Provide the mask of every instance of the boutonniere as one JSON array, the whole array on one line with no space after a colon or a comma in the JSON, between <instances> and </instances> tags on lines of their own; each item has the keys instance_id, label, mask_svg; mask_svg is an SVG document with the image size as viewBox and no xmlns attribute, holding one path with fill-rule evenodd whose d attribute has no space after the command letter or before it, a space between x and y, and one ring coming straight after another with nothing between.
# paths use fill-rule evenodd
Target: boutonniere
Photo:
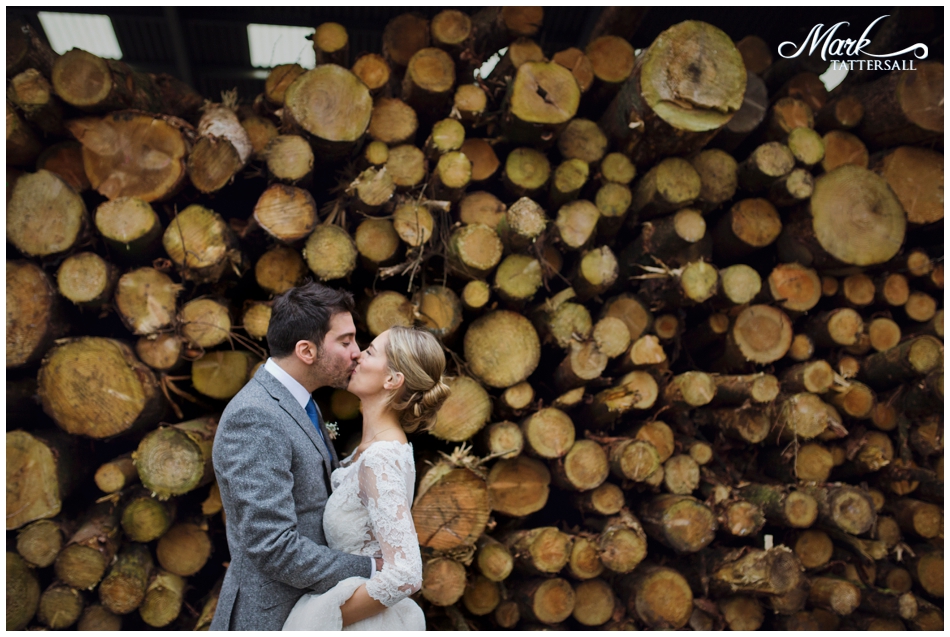
<instances>
[{"instance_id":1,"label":"boutonniere","mask_svg":"<svg viewBox=\"0 0 950 637\"><path fill-rule=\"evenodd\" d=\"M328 432L329 438L334 441L338 436L339 432L339 428L337 422L330 422L325 424Z\"/></svg>"}]
</instances>

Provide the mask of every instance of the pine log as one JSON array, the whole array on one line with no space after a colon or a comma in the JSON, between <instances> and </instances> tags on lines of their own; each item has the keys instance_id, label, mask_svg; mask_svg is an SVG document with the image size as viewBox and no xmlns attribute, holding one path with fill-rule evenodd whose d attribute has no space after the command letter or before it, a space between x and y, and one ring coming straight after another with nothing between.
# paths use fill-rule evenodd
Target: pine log
<instances>
[{"instance_id":1,"label":"pine log","mask_svg":"<svg viewBox=\"0 0 950 637\"><path fill-rule=\"evenodd\" d=\"M504 543L514 558L515 567L528 574L535 575L548 575L557 573L569 562L573 538L559 531L554 527L540 527L538 528L517 530L505 536Z\"/></svg>"},{"instance_id":2,"label":"pine log","mask_svg":"<svg viewBox=\"0 0 950 637\"><path fill-rule=\"evenodd\" d=\"M802 126L790 131L785 139L785 143L788 147L798 165L808 168L816 165L824 159L826 153L823 138L811 128Z\"/></svg>"},{"instance_id":3,"label":"pine log","mask_svg":"<svg viewBox=\"0 0 950 637\"><path fill-rule=\"evenodd\" d=\"M575 604L575 596L574 591L569 582L561 578L537 579L529 580L516 589L515 596L523 617L546 624L556 624L563 621L572 615Z\"/></svg>"},{"instance_id":4,"label":"pine log","mask_svg":"<svg viewBox=\"0 0 950 637\"><path fill-rule=\"evenodd\" d=\"M417 248L429 242L435 229L432 215L425 205L421 205L414 202L406 202L397 206L393 216L393 227L400 239L411 248ZM400 147L409 148L414 151L419 150L411 147ZM420 156L422 151L418 151Z\"/></svg>"},{"instance_id":5,"label":"pine log","mask_svg":"<svg viewBox=\"0 0 950 637\"><path fill-rule=\"evenodd\" d=\"M184 595L185 581L182 577L166 572L160 569L155 569L146 590L144 599L138 609L142 620L150 626L157 628L165 627L177 618L181 610Z\"/></svg>"},{"instance_id":6,"label":"pine log","mask_svg":"<svg viewBox=\"0 0 950 637\"><path fill-rule=\"evenodd\" d=\"M446 52L438 48L430 47L417 50L408 61L402 83L402 97L405 102L428 117L443 113L452 97L456 74L454 61Z\"/></svg>"},{"instance_id":7,"label":"pine log","mask_svg":"<svg viewBox=\"0 0 950 637\"><path fill-rule=\"evenodd\" d=\"M818 506L814 497L802 491L790 490L780 485L751 484L738 489L740 496L760 507L769 523L784 527L799 528L808 528L814 523L818 515Z\"/></svg>"},{"instance_id":8,"label":"pine log","mask_svg":"<svg viewBox=\"0 0 950 637\"><path fill-rule=\"evenodd\" d=\"M400 72L404 70L412 56L419 50L429 46L429 22L417 14L404 13L393 18L387 23L382 36L382 51L390 65Z\"/></svg>"},{"instance_id":9,"label":"pine log","mask_svg":"<svg viewBox=\"0 0 950 637\"><path fill-rule=\"evenodd\" d=\"M303 252L304 257L310 270L322 281L327 281L346 277L355 269L358 255L355 243L347 231L339 226L322 224L317 226L307 239Z\"/></svg>"},{"instance_id":10,"label":"pine log","mask_svg":"<svg viewBox=\"0 0 950 637\"><path fill-rule=\"evenodd\" d=\"M269 103L275 106L283 106L285 102L287 89L298 77L304 73L306 69L295 63L281 64L274 67L267 76L264 89L264 96Z\"/></svg>"},{"instance_id":11,"label":"pine log","mask_svg":"<svg viewBox=\"0 0 950 637\"><path fill-rule=\"evenodd\" d=\"M735 537L750 537L761 531L766 521L765 516L760 507L750 502L740 499L734 499L716 505L715 510L720 530Z\"/></svg>"},{"instance_id":12,"label":"pine log","mask_svg":"<svg viewBox=\"0 0 950 637\"><path fill-rule=\"evenodd\" d=\"M134 491L124 503L121 515L121 522L124 533L132 542L146 543L157 539L164 535L173 524L177 507L175 500L167 500L163 501L143 488Z\"/></svg>"},{"instance_id":13,"label":"pine log","mask_svg":"<svg viewBox=\"0 0 950 637\"><path fill-rule=\"evenodd\" d=\"M421 326L427 329L443 340L450 340L458 329L462 322L462 303L455 292L450 287L433 285L416 292L412 299L416 318Z\"/></svg>"},{"instance_id":14,"label":"pine log","mask_svg":"<svg viewBox=\"0 0 950 637\"><path fill-rule=\"evenodd\" d=\"M140 337L136 343L135 350L137 355L141 361L156 371L169 371L179 366L183 361L184 340L176 334L168 333L152 334Z\"/></svg>"},{"instance_id":15,"label":"pine log","mask_svg":"<svg viewBox=\"0 0 950 637\"><path fill-rule=\"evenodd\" d=\"M492 272L501 260L503 249L502 243L494 229L481 223L469 223L455 230L450 237L448 243L450 257L453 267L463 275L470 277L484 278ZM540 275L540 268L538 268L538 278Z\"/></svg>"},{"instance_id":16,"label":"pine log","mask_svg":"<svg viewBox=\"0 0 950 637\"><path fill-rule=\"evenodd\" d=\"M675 439L673 430L665 422L657 420L652 420L643 424L636 429L635 436L637 440L647 441L653 444L657 451L661 463L666 462L673 454L675 450Z\"/></svg>"},{"instance_id":17,"label":"pine log","mask_svg":"<svg viewBox=\"0 0 950 637\"><path fill-rule=\"evenodd\" d=\"M822 139L825 151L824 157L821 161L821 167L825 172L829 172L840 166L851 165L867 169L869 162L869 156L866 146L858 137L846 131L832 130L825 134Z\"/></svg>"},{"instance_id":18,"label":"pine log","mask_svg":"<svg viewBox=\"0 0 950 637\"><path fill-rule=\"evenodd\" d=\"M138 197L120 197L100 204L95 213L95 227L113 250L113 255L123 262L149 262L158 255L161 249L161 240L163 229L161 222L150 204Z\"/></svg>"},{"instance_id":19,"label":"pine log","mask_svg":"<svg viewBox=\"0 0 950 637\"><path fill-rule=\"evenodd\" d=\"M421 480L417 496L412 508L412 515L421 546L439 550L446 550L474 544L485 529L489 515L490 494L485 478L468 468L453 466L445 462L441 462L425 473Z\"/></svg>"},{"instance_id":20,"label":"pine log","mask_svg":"<svg viewBox=\"0 0 950 637\"><path fill-rule=\"evenodd\" d=\"M7 529L12 530L39 519L52 518L60 513L63 502L70 494L81 474L75 463L74 441L57 431L28 433L21 430L7 432Z\"/></svg>"},{"instance_id":21,"label":"pine log","mask_svg":"<svg viewBox=\"0 0 950 637\"><path fill-rule=\"evenodd\" d=\"M927 149L906 146L902 146L874 158L872 169L886 180L900 201L907 214L908 222L914 224L928 224L943 218L943 208L940 196L943 180L943 155Z\"/></svg>"},{"instance_id":22,"label":"pine log","mask_svg":"<svg viewBox=\"0 0 950 637\"><path fill-rule=\"evenodd\" d=\"M182 335L189 345L196 348L211 348L228 340L231 329L231 322L227 305L223 302L212 298L198 298L183 305L178 315L178 321Z\"/></svg>"},{"instance_id":23,"label":"pine log","mask_svg":"<svg viewBox=\"0 0 950 637\"><path fill-rule=\"evenodd\" d=\"M267 144L262 153L267 166L268 173L276 180L292 184L308 185L310 182L315 160L313 151L305 138L299 135L275 135Z\"/></svg>"},{"instance_id":24,"label":"pine log","mask_svg":"<svg viewBox=\"0 0 950 637\"><path fill-rule=\"evenodd\" d=\"M56 576L65 584L79 590L92 589L98 584L119 548L120 538L119 516L115 506L109 503L104 503L91 508L83 524L73 535L57 557L54 564Z\"/></svg>"},{"instance_id":25,"label":"pine log","mask_svg":"<svg viewBox=\"0 0 950 637\"><path fill-rule=\"evenodd\" d=\"M53 564L64 543L64 535L71 526L57 519L42 519L31 523L19 530L16 540L16 551L30 568L44 568Z\"/></svg>"},{"instance_id":26,"label":"pine log","mask_svg":"<svg viewBox=\"0 0 950 637\"><path fill-rule=\"evenodd\" d=\"M551 477L549 471L545 465L537 460L523 456L519 456L509 460L499 460L491 467L487 479L492 510L509 516L520 517L540 510L547 502Z\"/></svg>"},{"instance_id":27,"label":"pine log","mask_svg":"<svg viewBox=\"0 0 950 637\"><path fill-rule=\"evenodd\" d=\"M82 145L75 141L64 141L48 147L41 153L36 162L36 170L48 170L61 176L76 192L80 193L89 189L91 185L85 173L82 155Z\"/></svg>"},{"instance_id":28,"label":"pine log","mask_svg":"<svg viewBox=\"0 0 950 637\"><path fill-rule=\"evenodd\" d=\"M818 178L807 210L793 215L791 223L786 225L777 245L780 259L793 260L818 268L838 267L842 264L865 266L887 261L897 252L902 242L906 220L899 203L884 181L866 170L853 166L843 166ZM843 196L848 202L843 215L840 205Z\"/></svg>"},{"instance_id":29,"label":"pine log","mask_svg":"<svg viewBox=\"0 0 950 637\"><path fill-rule=\"evenodd\" d=\"M189 153L193 129L185 122L172 117L154 116L139 112L118 111L101 118L82 118L68 122L67 127L71 133L83 146L83 157L86 173L93 188L110 199L126 196L138 197L148 202L165 199L175 194L183 184L186 173L185 157Z\"/></svg>"},{"instance_id":30,"label":"pine log","mask_svg":"<svg viewBox=\"0 0 950 637\"><path fill-rule=\"evenodd\" d=\"M689 495L698 488L700 480L700 465L688 454L677 454L668 459L664 464L664 479L663 483L667 491L676 495Z\"/></svg>"},{"instance_id":31,"label":"pine log","mask_svg":"<svg viewBox=\"0 0 950 637\"><path fill-rule=\"evenodd\" d=\"M632 73L602 116L600 125L616 146L639 166L650 165L660 158L672 155L687 155L700 149L727 123L741 106L746 83L746 73L741 56L727 35L712 25L690 19L665 30L637 59Z\"/></svg>"},{"instance_id":32,"label":"pine log","mask_svg":"<svg viewBox=\"0 0 950 637\"><path fill-rule=\"evenodd\" d=\"M856 88L851 92L864 106L864 116L857 128L859 134L865 142L875 147L890 147L906 144L918 144L936 139L943 132L942 119L942 108L943 64L939 62L920 61L915 70L894 72Z\"/></svg>"},{"instance_id":33,"label":"pine log","mask_svg":"<svg viewBox=\"0 0 950 637\"><path fill-rule=\"evenodd\" d=\"M192 363L191 376L192 385L195 390L204 395L219 400L227 400L236 394L253 375L252 367L256 360L250 352L238 350L236 351L220 351L208 352Z\"/></svg>"},{"instance_id":34,"label":"pine log","mask_svg":"<svg viewBox=\"0 0 950 637\"><path fill-rule=\"evenodd\" d=\"M340 159L352 152L368 127L372 111L372 100L367 87L352 73L346 69L333 64L325 64L302 74L287 88L282 120L291 127L298 127L310 135L314 146L315 156L325 163Z\"/></svg>"},{"instance_id":35,"label":"pine log","mask_svg":"<svg viewBox=\"0 0 950 637\"><path fill-rule=\"evenodd\" d=\"M7 552L6 557L6 597L7 601L6 622L6 629L17 631L26 629L38 609L41 595L39 580L34 570L29 567L17 553Z\"/></svg>"},{"instance_id":36,"label":"pine log","mask_svg":"<svg viewBox=\"0 0 950 637\"><path fill-rule=\"evenodd\" d=\"M746 595L784 595L800 584L802 565L792 550L784 546L780 546L767 550L756 549L716 552L712 553L712 563L708 568L710 572L709 587L719 595L726 595L738 593Z\"/></svg>"},{"instance_id":37,"label":"pine log","mask_svg":"<svg viewBox=\"0 0 950 637\"><path fill-rule=\"evenodd\" d=\"M655 379L648 372L635 370L628 373L619 380L618 384L611 388L602 391L594 395L592 402L585 412L585 416L589 427L596 429L606 428L629 411L650 409L654 404L658 395L658 387Z\"/></svg>"},{"instance_id":38,"label":"pine log","mask_svg":"<svg viewBox=\"0 0 950 637\"><path fill-rule=\"evenodd\" d=\"M391 70L389 65L385 58L375 53L364 53L355 60L351 70L369 89L371 94L375 95L382 91L383 88L388 85L391 77Z\"/></svg>"},{"instance_id":39,"label":"pine log","mask_svg":"<svg viewBox=\"0 0 950 637\"><path fill-rule=\"evenodd\" d=\"M577 440L571 447L565 455L552 463L552 476L555 484L563 489L577 491L586 491L597 488L607 479L609 472L609 465L607 456L602 447L591 440Z\"/></svg>"},{"instance_id":40,"label":"pine log","mask_svg":"<svg viewBox=\"0 0 950 637\"><path fill-rule=\"evenodd\" d=\"M525 37L519 37L509 44L504 54L489 74L487 79L497 81L508 81L515 76L518 68L526 62L538 62L545 61L545 56L540 46L532 39Z\"/></svg>"},{"instance_id":41,"label":"pine log","mask_svg":"<svg viewBox=\"0 0 950 637\"><path fill-rule=\"evenodd\" d=\"M664 400L674 408L689 409L703 406L710 403L715 396L716 386L712 376L703 372L690 371L673 377L664 388L663 393Z\"/></svg>"},{"instance_id":42,"label":"pine log","mask_svg":"<svg viewBox=\"0 0 950 637\"><path fill-rule=\"evenodd\" d=\"M629 217L628 226L638 221L644 221L660 216L689 205L700 196L702 184L699 174L688 161L680 158L667 158L658 163L646 173L633 190L633 197L630 210L634 214Z\"/></svg>"},{"instance_id":43,"label":"pine log","mask_svg":"<svg viewBox=\"0 0 950 637\"><path fill-rule=\"evenodd\" d=\"M362 313L366 324L367 331L375 337L395 325L410 327L414 322L413 306L405 296L397 292L385 290L370 299L368 305Z\"/></svg>"},{"instance_id":44,"label":"pine log","mask_svg":"<svg viewBox=\"0 0 950 637\"><path fill-rule=\"evenodd\" d=\"M465 357L473 374L490 387L506 388L524 380L534 371L538 364L540 353L540 343L536 331L529 321L522 316L505 310L497 310L481 317L471 324L465 335L464 342Z\"/></svg>"},{"instance_id":45,"label":"pine log","mask_svg":"<svg viewBox=\"0 0 950 637\"><path fill-rule=\"evenodd\" d=\"M60 582L54 582L41 594L36 614L37 620L51 630L62 630L71 626L77 622L85 604L85 600L81 592L74 588Z\"/></svg>"},{"instance_id":46,"label":"pine log","mask_svg":"<svg viewBox=\"0 0 950 637\"><path fill-rule=\"evenodd\" d=\"M575 47L571 47L553 54L551 60L570 70L578 84L582 95L590 88L594 80L594 75L591 61L581 50Z\"/></svg>"},{"instance_id":47,"label":"pine log","mask_svg":"<svg viewBox=\"0 0 950 637\"><path fill-rule=\"evenodd\" d=\"M466 573L463 565L453 559L442 557L436 557L425 564L423 568L422 587L422 596L434 606L450 606L458 601L464 593L466 585Z\"/></svg>"},{"instance_id":48,"label":"pine log","mask_svg":"<svg viewBox=\"0 0 950 637\"><path fill-rule=\"evenodd\" d=\"M899 345L888 350L868 356L861 365L859 378L875 389L887 389L901 383L924 377L933 370L942 366L943 356L942 345L936 338L929 336L920 336L905 341Z\"/></svg>"},{"instance_id":49,"label":"pine log","mask_svg":"<svg viewBox=\"0 0 950 637\"><path fill-rule=\"evenodd\" d=\"M572 578L584 581L600 576L603 572L605 567L600 558L598 547L598 537L587 532L582 534L573 536L573 540L570 558L566 567L566 571Z\"/></svg>"},{"instance_id":50,"label":"pine log","mask_svg":"<svg viewBox=\"0 0 950 637\"><path fill-rule=\"evenodd\" d=\"M589 167L581 159L573 158L565 161L557 167L551 180L548 199L551 208L559 208L576 200L589 175Z\"/></svg>"},{"instance_id":51,"label":"pine log","mask_svg":"<svg viewBox=\"0 0 950 637\"><path fill-rule=\"evenodd\" d=\"M789 351L792 339L791 321L785 313L774 307L762 305L751 305L742 310L729 330L726 353L719 365L728 368L741 368L750 362L760 364L772 362L781 358Z\"/></svg>"},{"instance_id":52,"label":"pine log","mask_svg":"<svg viewBox=\"0 0 950 637\"><path fill-rule=\"evenodd\" d=\"M501 593L498 584L482 576L476 576L473 580L468 583L463 594L462 601L464 606L472 615L481 616L487 615L496 609L501 600Z\"/></svg>"},{"instance_id":53,"label":"pine log","mask_svg":"<svg viewBox=\"0 0 950 637\"><path fill-rule=\"evenodd\" d=\"M401 242L392 222L387 219L366 218L360 223L354 234L354 240L360 256L361 264L367 269L374 271L384 265L390 264L397 259Z\"/></svg>"},{"instance_id":54,"label":"pine log","mask_svg":"<svg viewBox=\"0 0 950 637\"><path fill-rule=\"evenodd\" d=\"M735 262L757 250L770 245L778 238L783 226L776 210L766 199L743 199L736 203L717 225L713 233L717 261Z\"/></svg>"},{"instance_id":55,"label":"pine log","mask_svg":"<svg viewBox=\"0 0 950 637\"><path fill-rule=\"evenodd\" d=\"M517 416L523 414L531 405L535 400L535 390L528 382L522 382L507 388L502 394L500 398L495 405L496 412L501 415L507 417Z\"/></svg>"},{"instance_id":56,"label":"pine log","mask_svg":"<svg viewBox=\"0 0 950 637\"><path fill-rule=\"evenodd\" d=\"M15 184L7 211L7 236L11 243L26 256L44 257L61 253L73 248L83 239L89 224L86 207L79 195L57 174L41 169L36 173L22 176ZM42 209L45 214L35 214Z\"/></svg>"},{"instance_id":57,"label":"pine log","mask_svg":"<svg viewBox=\"0 0 950 637\"><path fill-rule=\"evenodd\" d=\"M11 104L7 101L7 125L6 152L7 164L31 168L42 150L42 145L39 139L30 126L20 116Z\"/></svg>"},{"instance_id":58,"label":"pine log","mask_svg":"<svg viewBox=\"0 0 950 637\"><path fill-rule=\"evenodd\" d=\"M712 404L723 405L730 404L739 406L748 400L754 403L771 403L778 395L780 387L777 378L771 374L760 373L748 375L713 375L713 381L715 385L715 393Z\"/></svg>"},{"instance_id":59,"label":"pine log","mask_svg":"<svg viewBox=\"0 0 950 637\"><path fill-rule=\"evenodd\" d=\"M456 90L453 100L453 109L457 110L462 122L476 127L481 124L481 120L488 106L488 98L486 92L478 84L461 84Z\"/></svg>"},{"instance_id":60,"label":"pine log","mask_svg":"<svg viewBox=\"0 0 950 637\"><path fill-rule=\"evenodd\" d=\"M156 557L162 568L171 573L185 577L195 574L205 565L210 556L212 548L211 540L206 528L193 523L186 522L175 524L159 539L156 548Z\"/></svg>"},{"instance_id":61,"label":"pine log","mask_svg":"<svg viewBox=\"0 0 950 637\"><path fill-rule=\"evenodd\" d=\"M502 543L487 535L481 535L477 542L477 550L475 556L476 566L483 577L493 582L501 582L506 579L511 572L514 564L513 558L507 547Z\"/></svg>"},{"instance_id":62,"label":"pine log","mask_svg":"<svg viewBox=\"0 0 950 637\"><path fill-rule=\"evenodd\" d=\"M623 578L619 584L620 599L626 599L626 608L629 614L635 617L652 629L676 629L684 627L688 622L693 610L693 594L686 579L680 573L670 568L650 564Z\"/></svg>"},{"instance_id":63,"label":"pine log","mask_svg":"<svg viewBox=\"0 0 950 637\"><path fill-rule=\"evenodd\" d=\"M100 604L92 604L84 608L77 624L77 630L82 631L116 631L121 630L123 621L121 616L116 615Z\"/></svg>"},{"instance_id":64,"label":"pine log","mask_svg":"<svg viewBox=\"0 0 950 637\"><path fill-rule=\"evenodd\" d=\"M519 66L502 110L501 123L505 136L514 143L536 144L540 142L550 140L562 130L576 113L580 102L581 91L571 72L556 62L530 61Z\"/></svg>"},{"instance_id":65,"label":"pine log","mask_svg":"<svg viewBox=\"0 0 950 637\"><path fill-rule=\"evenodd\" d=\"M814 118L812 108L805 102L790 96L778 98L771 106L768 117L766 136L771 139L785 139L792 130L801 127L814 128Z\"/></svg>"},{"instance_id":66,"label":"pine log","mask_svg":"<svg viewBox=\"0 0 950 637\"><path fill-rule=\"evenodd\" d=\"M255 159L264 159L264 151L271 140L279 135L276 125L268 118L254 115L242 118L241 123L251 142L253 152L251 156Z\"/></svg>"},{"instance_id":67,"label":"pine log","mask_svg":"<svg viewBox=\"0 0 950 637\"><path fill-rule=\"evenodd\" d=\"M706 419L713 424L727 437L750 444L756 444L766 439L770 433L772 425L770 411L763 409L742 409L728 408L708 411L699 416L702 419Z\"/></svg>"},{"instance_id":68,"label":"pine log","mask_svg":"<svg viewBox=\"0 0 950 637\"><path fill-rule=\"evenodd\" d=\"M95 481L98 488L105 493L114 493L122 490L138 481L138 475L131 457L131 453L126 453L99 466L95 473Z\"/></svg>"},{"instance_id":69,"label":"pine log","mask_svg":"<svg viewBox=\"0 0 950 637\"><path fill-rule=\"evenodd\" d=\"M398 98L380 97L375 102L372 111L368 132L372 139L394 146L413 142L418 126L418 120L415 110L410 106Z\"/></svg>"},{"instance_id":70,"label":"pine log","mask_svg":"<svg viewBox=\"0 0 950 637\"><path fill-rule=\"evenodd\" d=\"M804 203L812 195L814 188L814 179L811 173L803 168L795 168L791 172L775 181L770 185L767 195L768 199L777 207L792 207Z\"/></svg>"},{"instance_id":71,"label":"pine log","mask_svg":"<svg viewBox=\"0 0 950 637\"><path fill-rule=\"evenodd\" d=\"M649 536L680 553L693 553L705 547L713 540L717 526L716 519L711 510L698 500L689 496L668 494L655 497L643 503L639 509L640 517L644 528Z\"/></svg>"},{"instance_id":72,"label":"pine log","mask_svg":"<svg viewBox=\"0 0 950 637\"><path fill-rule=\"evenodd\" d=\"M624 505L624 492L616 485L606 481L598 487L590 491L577 494L573 496L572 500L575 506L583 512L601 516L608 516L617 514Z\"/></svg>"},{"instance_id":73,"label":"pine log","mask_svg":"<svg viewBox=\"0 0 950 637\"><path fill-rule=\"evenodd\" d=\"M759 75L748 70L745 82L743 96L741 105L734 115L718 132L710 144L726 151L732 152L756 130L764 120L767 113L769 102L768 88Z\"/></svg>"},{"instance_id":74,"label":"pine log","mask_svg":"<svg viewBox=\"0 0 950 637\"><path fill-rule=\"evenodd\" d=\"M132 457L144 486L163 501L174 495L181 495L211 481L213 474L211 463L211 449L217 422L215 418L205 417L154 430L144 437ZM176 458L174 463L169 462L169 458Z\"/></svg>"},{"instance_id":75,"label":"pine log","mask_svg":"<svg viewBox=\"0 0 950 637\"><path fill-rule=\"evenodd\" d=\"M591 337L599 350L610 358L615 358L627 352L631 344L628 328L621 319L614 317L603 317L593 327Z\"/></svg>"},{"instance_id":76,"label":"pine log","mask_svg":"<svg viewBox=\"0 0 950 637\"><path fill-rule=\"evenodd\" d=\"M54 285L50 278L39 266L27 261L8 261L6 273L7 291L7 317L6 330L7 336L6 363L8 368L20 366L36 361L43 357L55 339L63 335L68 327L61 314L62 308Z\"/></svg>"},{"instance_id":77,"label":"pine log","mask_svg":"<svg viewBox=\"0 0 950 637\"><path fill-rule=\"evenodd\" d=\"M628 573L632 571L643 561L647 553L647 536L638 519L631 512L624 508L619 511L618 515L602 520L591 522L600 532L596 540L597 555L602 566L616 573Z\"/></svg>"},{"instance_id":78,"label":"pine log","mask_svg":"<svg viewBox=\"0 0 950 637\"><path fill-rule=\"evenodd\" d=\"M349 40L345 26L332 22L324 22L317 27L312 37L316 61L317 65L331 63L346 67L348 62Z\"/></svg>"},{"instance_id":79,"label":"pine log","mask_svg":"<svg viewBox=\"0 0 950 637\"><path fill-rule=\"evenodd\" d=\"M152 334L171 326L175 322L176 310L176 297L183 288L162 272L149 266L128 272L119 278L114 296L117 312L125 325L134 334L141 335Z\"/></svg>"},{"instance_id":80,"label":"pine log","mask_svg":"<svg viewBox=\"0 0 950 637\"><path fill-rule=\"evenodd\" d=\"M573 289L569 288L548 299L533 310L532 316L537 330L542 337L545 343L552 343L563 349L568 349L575 340L574 334L586 340L591 334L593 327L592 320L589 312L584 306L570 300L576 297Z\"/></svg>"},{"instance_id":81,"label":"pine log","mask_svg":"<svg viewBox=\"0 0 950 637\"><path fill-rule=\"evenodd\" d=\"M265 339L267 332L272 312L272 306L269 302L247 301L244 308L241 320L241 325L250 337L259 340Z\"/></svg>"},{"instance_id":82,"label":"pine log","mask_svg":"<svg viewBox=\"0 0 950 637\"><path fill-rule=\"evenodd\" d=\"M98 588L100 601L105 608L117 615L127 614L138 608L144 598L146 588L152 568L152 558L146 546L141 544L128 544L118 553L114 562Z\"/></svg>"},{"instance_id":83,"label":"pine log","mask_svg":"<svg viewBox=\"0 0 950 637\"><path fill-rule=\"evenodd\" d=\"M500 165L500 161L492 147L485 139L469 138L464 141L460 150L471 162L471 181L476 182L484 182L494 175Z\"/></svg>"},{"instance_id":84,"label":"pine log","mask_svg":"<svg viewBox=\"0 0 950 637\"><path fill-rule=\"evenodd\" d=\"M830 577L816 577L811 580L811 587L808 597L809 603L814 606L832 611L838 615L849 615L857 609L861 600L861 591L855 584L841 579Z\"/></svg>"},{"instance_id":85,"label":"pine log","mask_svg":"<svg viewBox=\"0 0 950 637\"><path fill-rule=\"evenodd\" d=\"M38 375L38 391L44 410L63 429L69 433L101 439L153 425L161 419L165 410L165 404L155 377L150 369L138 361L130 347L119 341L96 337L81 337L60 342L45 358Z\"/></svg>"},{"instance_id":86,"label":"pine log","mask_svg":"<svg viewBox=\"0 0 950 637\"><path fill-rule=\"evenodd\" d=\"M44 76L49 77L52 67L58 55L53 51L42 37L29 25L18 20L10 20L7 25L6 35L7 49L7 77L11 77L29 68L34 68L40 71Z\"/></svg>"},{"instance_id":87,"label":"pine log","mask_svg":"<svg viewBox=\"0 0 950 637\"><path fill-rule=\"evenodd\" d=\"M228 271L240 272L245 259L239 248L237 236L221 215L214 211L193 203L177 214L167 227L163 236L163 244L167 253L176 266L183 279L199 283L216 282Z\"/></svg>"},{"instance_id":88,"label":"pine log","mask_svg":"<svg viewBox=\"0 0 950 637\"><path fill-rule=\"evenodd\" d=\"M63 103L53 94L52 86L43 74L35 68L29 68L11 78L7 91L8 99L16 105L27 120L35 125L45 134L60 135L64 133L63 124Z\"/></svg>"}]
</instances>

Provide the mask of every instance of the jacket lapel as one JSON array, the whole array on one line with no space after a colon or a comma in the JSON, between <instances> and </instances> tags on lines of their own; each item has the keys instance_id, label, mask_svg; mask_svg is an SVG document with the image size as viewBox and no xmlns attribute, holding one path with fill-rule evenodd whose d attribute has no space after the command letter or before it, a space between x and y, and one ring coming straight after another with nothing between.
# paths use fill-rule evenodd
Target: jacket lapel
<instances>
[{"instance_id":1,"label":"jacket lapel","mask_svg":"<svg viewBox=\"0 0 950 637\"><path fill-rule=\"evenodd\" d=\"M335 455L331 457L332 450L327 448L303 407L297 401L286 387L265 369L261 367L253 378L261 383L268 392L277 400L280 407L294 419L297 425L301 427L314 445L323 459L327 477L332 472ZM326 428L318 410L318 420L321 427ZM330 486L328 479L327 484L328 491ZM330 440L328 434L326 439Z\"/></svg>"}]
</instances>

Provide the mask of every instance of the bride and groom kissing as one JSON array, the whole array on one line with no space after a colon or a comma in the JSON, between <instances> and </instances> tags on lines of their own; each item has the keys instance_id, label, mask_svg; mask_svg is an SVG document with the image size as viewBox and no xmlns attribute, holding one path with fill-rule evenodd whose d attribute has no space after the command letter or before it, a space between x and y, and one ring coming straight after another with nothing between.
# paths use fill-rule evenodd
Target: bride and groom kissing
<instances>
[{"instance_id":1,"label":"bride and groom kissing","mask_svg":"<svg viewBox=\"0 0 950 637\"><path fill-rule=\"evenodd\" d=\"M410 512L415 480L413 452L405 433L427 428L450 391L444 381L445 356L436 338L423 330L395 327L382 333L362 352L356 342L353 295L312 282L291 289L274 300L267 336L271 357L227 406L219 422L213 449L213 464L227 520L227 539L231 555L211 629L221 630L426 630L422 611L409 596L421 587L422 557ZM311 392L325 386L346 389L361 399L363 426L361 442L351 455L339 461Z\"/></svg>"}]
</instances>

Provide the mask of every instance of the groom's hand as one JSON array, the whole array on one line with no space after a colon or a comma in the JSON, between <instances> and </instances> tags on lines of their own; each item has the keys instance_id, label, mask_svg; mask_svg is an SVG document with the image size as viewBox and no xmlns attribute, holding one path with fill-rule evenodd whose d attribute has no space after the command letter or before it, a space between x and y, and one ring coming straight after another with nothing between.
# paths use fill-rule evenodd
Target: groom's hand
<instances>
[{"instance_id":1,"label":"groom's hand","mask_svg":"<svg viewBox=\"0 0 950 637\"><path fill-rule=\"evenodd\" d=\"M380 572L382 570L383 566L384 563L382 558L380 557L374 557L376 569L376 572Z\"/></svg>"}]
</instances>

